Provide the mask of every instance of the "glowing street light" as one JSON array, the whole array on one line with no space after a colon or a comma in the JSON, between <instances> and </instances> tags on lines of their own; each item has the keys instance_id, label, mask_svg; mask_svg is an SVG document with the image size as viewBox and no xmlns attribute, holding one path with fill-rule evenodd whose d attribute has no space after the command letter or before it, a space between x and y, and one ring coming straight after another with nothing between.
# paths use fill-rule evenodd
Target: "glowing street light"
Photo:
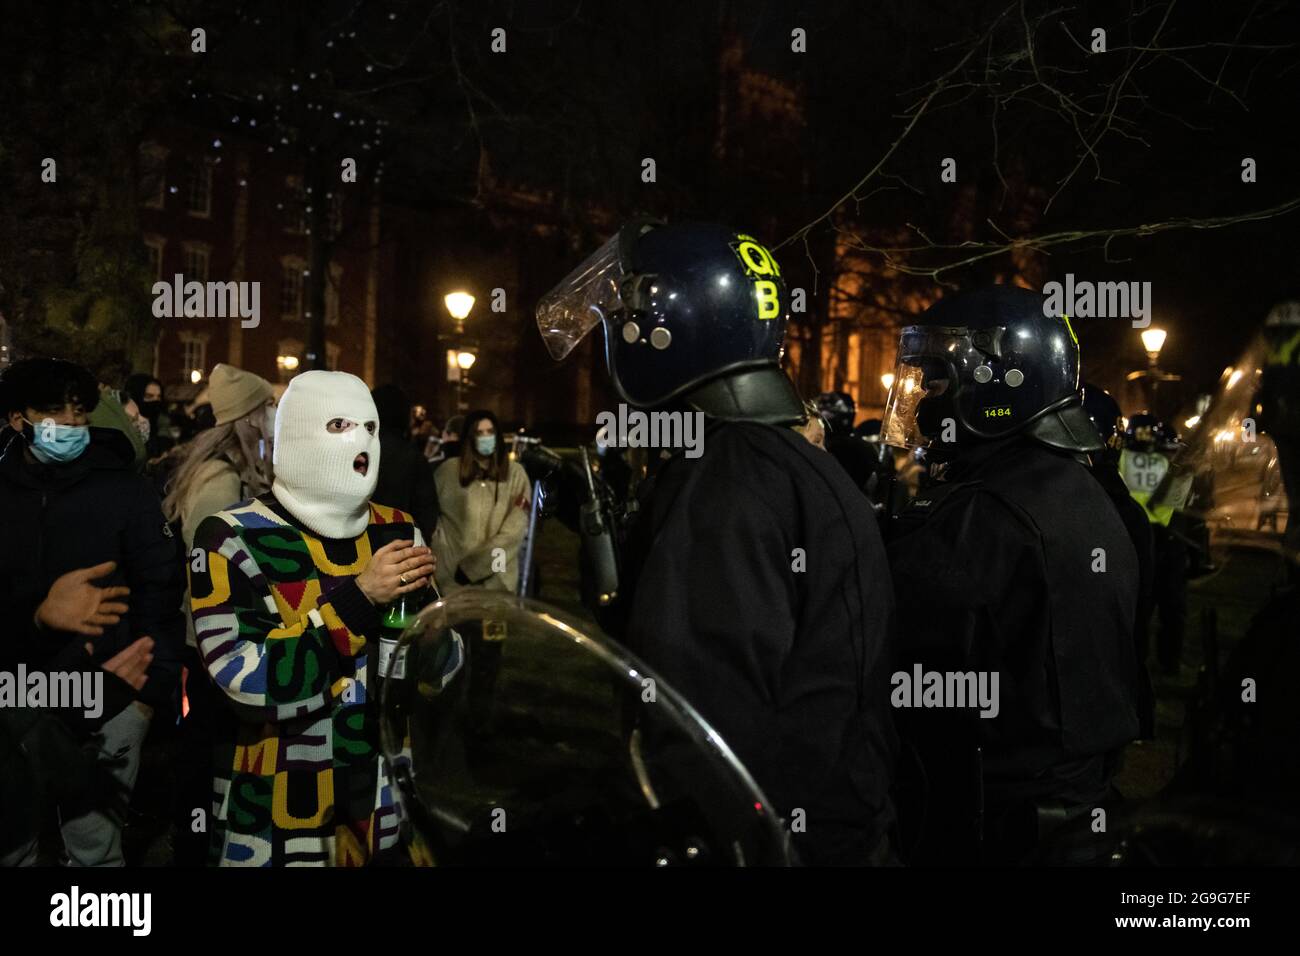
<instances>
[{"instance_id":1,"label":"glowing street light","mask_svg":"<svg viewBox=\"0 0 1300 956\"><path fill-rule=\"evenodd\" d=\"M197 384L202 380L203 374L201 370L197 369L193 369L190 373L190 380L192 384Z\"/></svg>"},{"instance_id":2,"label":"glowing street light","mask_svg":"<svg viewBox=\"0 0 1300 956\"><path fill-rule=\"evenodd\" d=\"M1153 368L1167 336L1167 331L1157 327L1151 327L1141 332L1141 339Z\"/></svg>"},{"instance_id":3,"label":"glowing street light","mask_svg":"<svg viewBox=\"0 0 1300 956\"><path fill-rule=\"evenodd\" d=\"M457 365L463 370L467 371L472 367L476 360L476 356L473 352L467 351L459 351L456 356Z\"/></svg>"},{"instance_id":4,"label":"glowing street light","mask_svg":"<svg viewBox=\"0 0 1300 956\"><path fill-rule=\"evenodd\" d=\"M476 300L474 296L464 291L458 291L447 294L444 298L444 302L448 311L458 322L462 322L470 313Z\"/></svg>"},{"instance_id":5,"label":"glowing street light","mask_svg":"<svg viewBox=\"0 0 1300 956\"><path fill-rule=\"evenodd\" d=\"M290 371L297 369L299 365L299 360L297 356L291 355L277 355L277 365L281 370Z\"/></svg>"}]
</instances>

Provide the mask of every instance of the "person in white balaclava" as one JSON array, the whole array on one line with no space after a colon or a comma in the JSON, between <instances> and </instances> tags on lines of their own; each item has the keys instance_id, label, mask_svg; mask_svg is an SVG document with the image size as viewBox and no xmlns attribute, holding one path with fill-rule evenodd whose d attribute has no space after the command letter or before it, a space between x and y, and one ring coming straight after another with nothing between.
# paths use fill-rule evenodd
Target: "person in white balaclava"
<instances>
[{"instance_id":1,"label":"person in white balaclava","mask_svg":"<svg viewBox=\"0 0 1300 956\"><path fill-rule=\"evenodd\" d=\"M221 865L362 865L399 842L392 784L379 745L377 702L372 699L375 678L383 673L379 641L380 607L429 583L436 563L407 513L369 502L379 468L378 415L365 383L349 373L310 371L293 379L278 405L273 446L275 478L271 492L213 515L199 526L190 556L191 613L204 665L240 719L235 738L220 743L213 815L213 853Z\"/></svg>"}]
</instances>

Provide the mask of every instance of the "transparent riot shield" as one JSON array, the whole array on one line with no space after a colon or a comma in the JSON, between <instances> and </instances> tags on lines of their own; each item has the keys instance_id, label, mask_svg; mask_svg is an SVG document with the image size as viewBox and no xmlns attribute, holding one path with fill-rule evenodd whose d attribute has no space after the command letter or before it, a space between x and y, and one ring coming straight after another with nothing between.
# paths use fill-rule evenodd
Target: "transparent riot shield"
<instances>
[{"instance_id":1,"label":"transparent riot shield","mask_svg":"<svg viewBox=\"0 0 1300 956\"><path fill-rule=\"evenodd\" d=\"M1186 434L1186 443L1150 500L1153 508L1165 503L1204 525L1214 563L1218 566L1228 548L1241 545L1277 549L1290 521L1290 508L1280 470L1277 446L1266 430L1260 427L1261 385L1270 345L1263 334L1255 336L1236 363L1224 370L1207 407L1177 424Z\"/></svg>"},{"instance_id":2,"label":"transparent riot shield","mask_svg":"<svg viewBox=\"0 0 1300 956\"><path fill-rule=\"evenodd\" d=\"M426 865L514 865L719 866L784 865L793 862L784 831L763 794L726 744L679 695L627 651L561 610L507 593L466 588L424 609L404 634L389 661L382 694L381 735L403 812L403 833L416 863Z\"/></svg>"}]
</instances>

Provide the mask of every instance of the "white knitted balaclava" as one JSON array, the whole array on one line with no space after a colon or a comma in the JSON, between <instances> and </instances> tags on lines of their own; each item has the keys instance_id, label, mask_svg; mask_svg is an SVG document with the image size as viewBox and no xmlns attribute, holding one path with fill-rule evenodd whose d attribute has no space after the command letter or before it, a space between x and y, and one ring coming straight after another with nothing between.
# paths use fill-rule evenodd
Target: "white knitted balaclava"
<instances>
[{"instance_id":1,"label":"white knitted balaclava","mask_svg":"<svg viewBox=\"0 0 1300 956\"><path fill-rule=\"evenodd\" d=\"M317 535L344 540L360 536L368 525L368 501L376 486L380 462L377 409L365 382L349 373L316 370L300 374L291 381L279 403L276 415L273 451L274 477L273 491L278 501L299 521ZM343 418L347 430L339 432L329 424ZM367 423L374 424L374 435L366 428ZM364 462L364 475L358 468Z\"/></svg>"}]
</instances>

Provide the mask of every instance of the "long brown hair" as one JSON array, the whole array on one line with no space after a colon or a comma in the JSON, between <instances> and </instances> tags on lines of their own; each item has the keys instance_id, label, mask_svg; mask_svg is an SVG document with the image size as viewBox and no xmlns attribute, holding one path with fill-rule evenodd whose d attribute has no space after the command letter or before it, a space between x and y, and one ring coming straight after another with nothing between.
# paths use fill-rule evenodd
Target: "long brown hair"
<instances>
[{"instance_id":1,"label":"long brown hair","mask_svg":"<svg viewBox=\"0 0 1300 956\"><path fill-rule=\"evenodd\" d=\"M197 490L197 479L203 465L212 460L223 459L229 462L239 474L242 485L249 496L256 496L270 490L273 478L270 462L257 456L256 441L249 429L239 429L236 422L227 422L201 432L184 447L181 460L166 486L163 507L164 515L169 522L178 522L189 499ZM255 413L264 414L264 407L259 407Z\"/></svg>"},{"instance_id":2,"label":"long brown hair","mask_svg":"<svg viewBox=\"0 0 1300 956\"><path fill-rule=\"evenodd\" d=\"M499 484L508 476L508 464L504 439L496 417L490 410L475 410L467 414L460 434L461 450L459 465L459 480L462 487L467 487L473 480L489 480ZM486 466L480 464L475 451L475 440L478 423L485 418L492 423L496 437L495 449Z\"/></svg>"}]
</instances>

